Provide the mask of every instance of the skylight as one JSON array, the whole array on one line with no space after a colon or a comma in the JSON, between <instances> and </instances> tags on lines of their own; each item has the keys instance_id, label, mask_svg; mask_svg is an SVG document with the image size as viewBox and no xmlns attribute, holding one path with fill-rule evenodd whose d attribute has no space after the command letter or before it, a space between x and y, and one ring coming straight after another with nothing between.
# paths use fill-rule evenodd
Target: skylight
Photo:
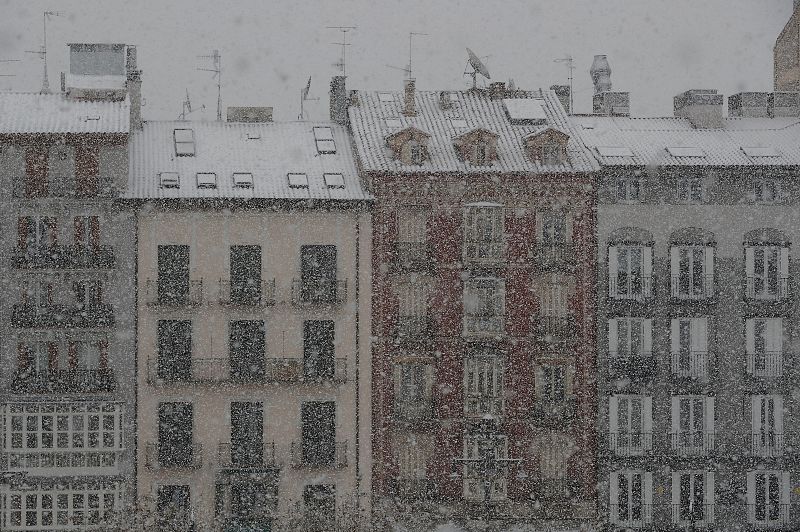
<instances>
[{"instance_id":1,"label":"skylight","mask_svg":"<svg viewBox=\"0 0 800 532\"><path fill-rule=\"evenodd\" d=\"M314 127L313 129L317 150L319 154L336 154L336 147L331 128L329 127Z\"/></svg>"},{"instance_id":2,"label":"skylight","mask_svg":"<svg viewBox=\"0 0 800 532\"><path fill-rule=\"evenodd\" d=\"M467 127L467 123L465 119L457 118L455 119L451 119L450 121L451 125L455 128L462 129Z\"/></svg>"},{"instance_id":3,"label":"skylight","mask_svg":"<svg viewBox=\"0 0 800 532\"><path fill-rule=\"evenodd\" d=\"M701 148L697 147L666 147L667 151L674 157L705 157L705 152Z\"/></svg>"},{"instance_id":4,"label":"skylight","mask_svg":"<svg viewBox=\"0 0 800 532\"><path fill-rule=\"evenodd\" d=\"M199 172L196 174L197 184L197 188L210 189L217 189L217 178L216 173L203 173Z\"/></svg>"},{"instance_id":5,"label":"skylight","mask_svg":"<svg viewBox=\"0 0 800 532\"><path fill-rule=\"evenodd\" d=\"M195 143L193 129L174 129L174 143L176 156L195 156Z\"/></svg>"},{"instance_id":6,"label":"skylight","mask_svg":"<svg viewBox=\"0 0 800 532\"><path fill-rule=\"evenodd\" d=\"M251 132L247 132L246 135L247 140L259 140L261 139L261 135L258 131L255 131Z\"/></svg>"},{"instance_id":7,"label":"skylight","mask_svg":"<svg viewBox=\"0 0 800 532\"><path fill-rule=\"evenodd\" d=\"M513 98L502 100L509 118L512 123L541 123L546 121L547 116L543 107L543 100L528 98Z\"/></svg>"},{"instance_id":8,"label":"skylight","mask_svg":"<svg viewBox=\"0 0 800 532\"><path fill-rule=\"evenodd\" d=\"M774 147L742 147L743 152L749 157L779 157L780 155Z\"/></svg>"},{"instance_id":9,"label":"skylight","mask_svg":"<svg viewBox=\"0 0 800 532\"><path fill-rule=\"evenodd\" d=\"M402 127L402 122L400 119L394 118L388 118L386 119L385 120L386 126L392 128L397 128Z\"/></svg>"},{"instance_id":10,"label":"skylight","mask_svg":"<svg viewBox=\"0 0 800 532\"><path fill-rule=\"evenodd\" d=\"M630 148L622 146L599 146L595 148L601 157L633 157L633 154Z\"/></svg>"},{"instance_id":11,"label":"skylight","mask_svg":"<svg viewBox=\"0 0 800 532\"><path fill-rule=\"evenodd\" d=\"M307 174L303 173L288 173L287 176L288 180L288 184L290 188L308 188L308 181Z\"/></svg>"},{"instance_id":12,"label":"skylight","mask_svg":"<svg viewBox=\"0 0 800 532\"><path fill-rule=\"evenodd\" d=\"M377 95L379 96L379 101L383 103L387 103L395 101L394 100L394 95L391 93L385 92L381 92Z\"/></svg>"},{"instance_id":13,"label":"skylight","mask_svg":"<svg viewBox=\"0 0 800 532\"><path fill-rule=\"evenodd\" d=\"M239 172L235 172L233 175L233 179L234 187L239 188L253 188L253 178L252 173Z\"/></svg>"},{"instance_id":14,"label":"skylight","mask_svg":"<svg viewBox=\"0 0 800 532\"><path fill-rule=\"evenodd\" d=\"M345 184L343 176L341 173L325 173L324 176L325 183L328 188L345 188Z\"/></svg>"},{"instance_id":15,"label":"skylight","mask_svg":"<svg viewBox=\"0 0 800 532\"><path fill-rule=\"evenodd\" d=\"M179 188L179 174L176 172L161 172L159 175L160 184L161 188Z\"/></svg>"}]
</instances>

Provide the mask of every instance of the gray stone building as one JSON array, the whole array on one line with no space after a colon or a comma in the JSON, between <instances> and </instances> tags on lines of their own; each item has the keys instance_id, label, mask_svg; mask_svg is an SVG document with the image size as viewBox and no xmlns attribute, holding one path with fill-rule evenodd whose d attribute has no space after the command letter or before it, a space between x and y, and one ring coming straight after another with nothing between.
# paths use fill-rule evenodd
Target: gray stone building
<instances>
[{"instance_id":1,"label":"gray stone building","mask_svg":"<svg viewBox=\"0 0 800 532\"><path fill-rule=\"evenodd\" d=\"M608 64L601 60L592 71L596 89L593 115L573 117L581 127L581 137L602 167L598 177L598 282L597 287L599 508L609 530L696 528L723 530L756 529L794 530L800 520L799 495L800 403L797 396L798 300L798 262L795 249L800 241L798 170L800 163L800 101L797 93L741 93L728 98L728 117L723 117L723 96L712 90L691 90L674 97L675 117L633 118L628 115L628 93L611 92Z\"/></svg>"},{"instance_id":2,"label":"gray stone building","mask_svg":"<svg viewBox=\"0 0 800 532\"><path fill-rule=\"evenodd\" d=\"M3 291L0 312L0 531L110 530L110 524L133 499L134 458L135 282L134 216L116 209L114 199L127 183L129 129L139 122L140 83L134 48L119 44L70 44L70 72L62 76L61 92L50 93L45 85L40 93L1 93L0 102L0 223L5 229L0 236L0 281Z\"/></svg>"}]
</instances>

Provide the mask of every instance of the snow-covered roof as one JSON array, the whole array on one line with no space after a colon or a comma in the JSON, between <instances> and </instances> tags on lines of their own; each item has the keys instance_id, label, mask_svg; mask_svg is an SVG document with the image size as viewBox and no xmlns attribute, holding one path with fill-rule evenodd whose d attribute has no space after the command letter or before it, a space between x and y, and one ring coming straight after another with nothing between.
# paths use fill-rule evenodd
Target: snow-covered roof
<instances>
[{"instance_id":1,"label":"snow-covered roof","mask_svg":"<svg viewBox=\"0 0 800 532\"><path fill-rule=\"evenodd\" d=\"M723 127L714 129L695 129L687 118L640 118L585 115L571 117L580 127L580 137L600 164L607 166L643 166L650 165L673 166L785 166L800 165L800 118L728 118L723 121Z\"/></svg>"},{"instance_id":2,"label":"snow-covered roof","mask_svg":"<svg viewBox=\"0 0 800 532\"><path fill-rule=\"evenodd\" d=\"M125 197L134 199L187 198L294 199L348 200L372 199L359 180L349 138L344 127L332 122L282 122L249 123L237 122L147 121L142 130L132 132L129 141L129 181ZM288 174L306 174L306 179L293 177L291 187Z\"/></svg>"},{"instance_id":3,"label":"snow-covered roof","mask_svg":"<svg viewBox=\"0 0 800 532\"><path fill-rule=\"evenodd\" d=\"M368 171L389 171L401 173L444 171L471 173L504 172L544 173L563 172L586 172L596 169L596 163L577 137L579 132L569 120L559 100L552 91L527 92L522 98L492 98L486 90L451 91L445 98L450 104L443 109L441 103L442 93L434 91L415 91L416 116L403 115L404 97L403 92L358 92L357 101L348 110L355 144L363 168ZM526 151L523 139L528 135L543 128L539 110L544 112L545 124L570 135L567 151L569 161L565 164L545 166L532 159ZM498 135L497 158L490 167L474 166L460 158L454 147L453 139L470 131L483 128ZM386 141L387 136L410 126L415 127L431 135L428 144L428 159L421 165L407 165L395 158ZM523 111L537 114L532 119L512 122L512 117ZM516 99L536 100L529 105L513 105L509 111L508 102Z\"/></svg>"},{"instance_id":4,"label":"snow-covered roof","mask_svg":"<svg viewBox=\"0 0 800 532\"><path fill-rule=\"evenodd\" d=\"M128 133L129 127L130 107L128 99L121 101L100 100L86 101L70 99L60 93L50 94L12 92L0 92L0 134L43 133Z\"/></svg>"}]
</instances>

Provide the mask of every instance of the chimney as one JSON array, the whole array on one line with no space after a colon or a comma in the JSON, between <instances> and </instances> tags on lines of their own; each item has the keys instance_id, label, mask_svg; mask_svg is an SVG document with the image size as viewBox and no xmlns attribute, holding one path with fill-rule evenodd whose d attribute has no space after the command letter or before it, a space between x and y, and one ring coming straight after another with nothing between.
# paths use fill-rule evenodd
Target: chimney
<instances>
[{"instance_id":1,"label":"chimney","mask_svg":"<svg viewBox=\"0 0 800 532\"><path fill-rule=\"evenodd\" d=\"M406 116L416 116L415 95L415 79L406 79L404 83L404 103L403 114Z\"/></svg>"},{"instance_id":2,"label":"chimney","mask_svg":"<svg viewBox=\"0 0 800 532\"><path fill-rule=\"evenodd\" d=\"M773 117L800 117L800 92L775 92L770 94L769 93L767 107L768 116Z\"/></svg>"},{"instance_id":3,"label":"chimney","mask_svg":"<svg viewBox=\"0 0 800 532\"><path fill-rule=\"evenodd\" d=\"M441 91L439 94L439 105L442 110L448 110L452 108L452 104L451 95L450 91Z\"/></svg>"},{"instance_id":4,"label":"chimney","mask_svg":"<svg viewBox=\"0 0 800 532\"><path fill-rule=\"evenodd\" d=\"M569 85L552 85L550 88L556 95L561 103L567 114L571 114L571 90Z\"/></svg>"},{"instance_id":5,"label":"chimney","mask_svg":"<svg viewBox=\"0 0 800 532\"><path fill-rule=\"evenodd\" d=\"M723 119L723 95L717 93L717 90L692 89L685 92L674 97L674 113L675 117L688 118L692 125L698 129L705 129L722 128L724 124Z\"/></svg>"},{"instance_id":6,"label":"chimney","mask_svg":"<svg viewBox=\"0 0 800 532\"><path fill-rule=\"evenodd\" d=\"M491 99L503 99L506 95L506 86L505 82L497 81L490 84L489 94Z\"/></svg>"},{"instance_id":7,"label":"chimney","mask_svg":"<svg viewBox=\"0 0 800 532\"><path fill-rule=\"evenodd\" d=\"M612 86L611 79L611 69L607 59L606 55L595 55L594 59L589 71L594 85L595 94L599 94L603 92L607 92L611 90Z\"/></svg>"},{"instance_id":8,"label":"chimney","mask_svg":"<svg viewBox=\"0 0 800 532\"><path fill-rule=\"evenodd\" d=\"M130 129L141 129L143 123L141 109L142 105L141 88L141 71L137 69L137 51L135 46L128 46L126 50L126 86L130 103Z\"/></svg>"},{"instance_id":9,"label":"chimney","mask_svg":"<svg viewBox=\"0 0 800 532\"><path fill-rule=\"evenodd\" d=\"M342 125L346 125L348 121L348 112L347 114L348 101L346 89L346 76L334 76L331 81L330 88L330 119L333 121Z\"/></svg>"},{"instance_id":10,"label":"chimney","mask_svg":"<svg viewBox=\"0 0 800 532\"><path fill-rule=\"evenodd\" d=\"M61 72L60 75L60 85L61 93L65 93L66 91L66 77L65 72Z\"/></svg>"},{"instance_id":11,"label":"chimney","mask_svg":"<svg viewBox=\"0 0 800 532\"><path fill-rule=\"evenodd\" d=\"M728 115L731 117L768 117L768 102L770 94L766 92L742 92L728 97Z\"/></svg>"},{"instance_id":12,"label":"chimney","mask_svg":"<svg viewBox=\"0 0 800 532\"><path fill-rule=\"evenodd\" d=\"M235 107L231 106L227 108L226 116L227 122L258 123L267 123L272 122L273 111L273 107L256 107L252 106L248 107Z\"/></svg>"}]
</instances>

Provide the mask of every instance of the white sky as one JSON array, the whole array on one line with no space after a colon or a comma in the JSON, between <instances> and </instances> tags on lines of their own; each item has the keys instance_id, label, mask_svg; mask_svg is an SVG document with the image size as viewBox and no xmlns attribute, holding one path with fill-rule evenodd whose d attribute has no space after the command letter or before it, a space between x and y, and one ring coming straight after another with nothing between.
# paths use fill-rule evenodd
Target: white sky
<instances>
[{"instance_id":1,"label":"white sky","mask_svg":"<svg viewBox=\"0 0 800 532\"><path fill-rule=\"evenodd\" d=\"M325 26L340 25L357 26L348 49L348 88L401 90L403 73L385 65L404 66L408 60L408 31L430 34L416 39L413 63L419 90L466 88L469 79L463 76L467 46L484 56L494 80L514 79L519 88L538 88L566 82L566 67L552 61L569 53L575 57L575 103L577 112L590 111L592 90L588 70L595 53L607 53L611 65L614 90L630 90L633 116L672 114L672 96L690 88L716 88L727 96L741 90L772 90L772 49L776 37L791 14L793 0L215 0L0 0L0 59L22 59L21 63L0 63L0 73L17 75L0 78L0 90L37 91L41 85L41 63L37 55L24 53L41 45L42 11L58 9L66 14L48 22L49 77L52 88L58 89L59 72L67 68L67 42L120 42L137 45L146 103L145 119L176 119L187 87L195 107L205 104L210 112L193 114L194 119L215 117L216 89L210 73L196 71L205 61L196 57L218 47L223 61L223 105L269 105L275 107L275 120L293 120L299 111L299 92L310 74L313 78L311 95L321 101L306 103L310 119L327 119L329 78L337 72L340 48L329 43L341 40L339 34Z\"/></svg>"}]
</instances>

